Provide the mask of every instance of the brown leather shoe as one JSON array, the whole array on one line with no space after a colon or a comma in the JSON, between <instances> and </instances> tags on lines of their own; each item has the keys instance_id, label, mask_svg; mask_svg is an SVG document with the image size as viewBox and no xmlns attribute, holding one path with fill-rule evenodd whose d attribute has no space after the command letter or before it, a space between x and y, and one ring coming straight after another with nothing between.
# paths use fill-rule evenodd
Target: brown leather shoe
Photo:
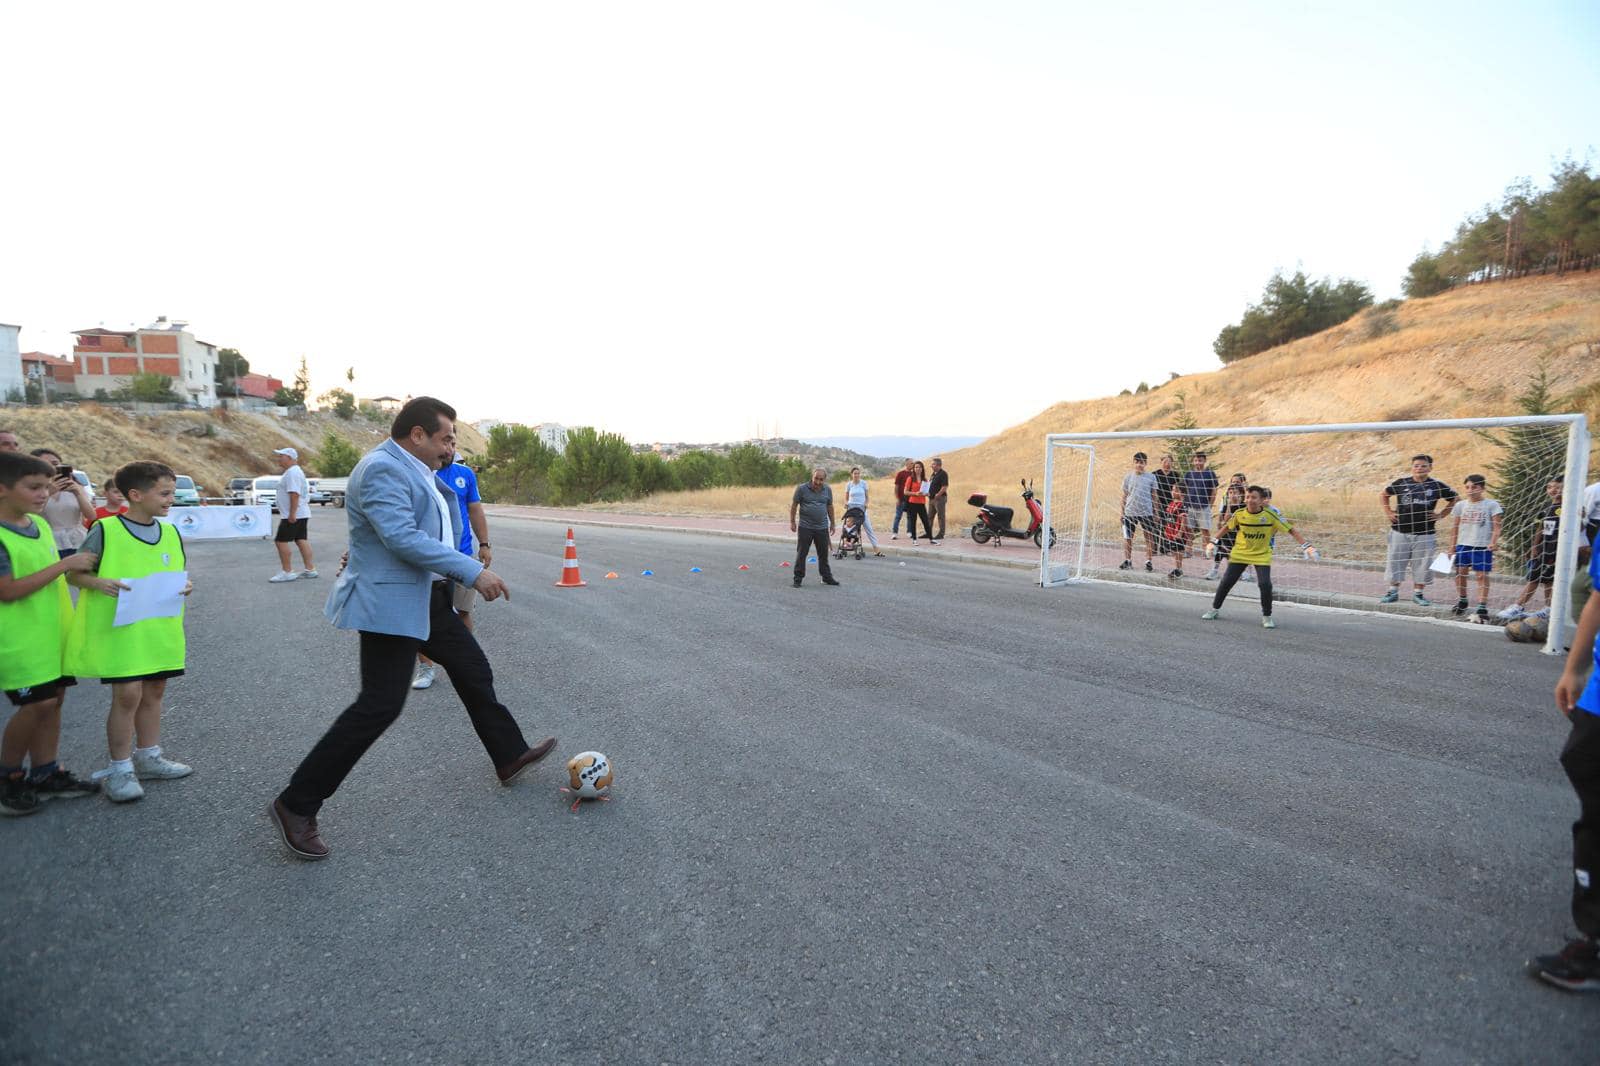
<instances>
[{"instance_id":1,"label":"brown leather shoe","mask_svg":"<svg viewBox=\"0 0 1600 1066\"><path fill-rule=\"evenodd\" d=\"M275 798L269 807L269 814L280 833L283 841L292 854L299 858L310 861L325 859L330 854L330 850L320 837L315 816L305 817L294 814Z\"/></svg>"},{"instance_id":2,"label":"brown leather shoe","mask_svg":"<svg viewBox=\"0 0 1600 1066\"><path fill-rule=\"evenodd\" d=\"M509 785L526 769L542 759L553 750L557 742L555 737L548 737L531 747L514 761L497 769L497 774L502 785Z\"/></svg>"}]
</instances>

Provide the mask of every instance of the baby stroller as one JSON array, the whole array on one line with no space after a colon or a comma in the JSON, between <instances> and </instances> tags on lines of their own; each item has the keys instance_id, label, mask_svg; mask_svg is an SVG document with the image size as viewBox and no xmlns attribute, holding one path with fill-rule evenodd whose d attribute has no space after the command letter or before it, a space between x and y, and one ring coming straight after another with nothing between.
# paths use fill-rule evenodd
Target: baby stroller
<instances>
[{"instance_id":1,"label":"baby stroller","mask_svg":"<svg viewBox=\"0 0 1600 1066\"><path fill-rule=\"evenodd\" d=\"M853 554L856 559L863 559L865 554L862 542L862 524L865 518L865 511L859 507L850 507L845 510L841 523L839 537L833 557L841 560L848 554Z\"/></svg>"}]
</instances>

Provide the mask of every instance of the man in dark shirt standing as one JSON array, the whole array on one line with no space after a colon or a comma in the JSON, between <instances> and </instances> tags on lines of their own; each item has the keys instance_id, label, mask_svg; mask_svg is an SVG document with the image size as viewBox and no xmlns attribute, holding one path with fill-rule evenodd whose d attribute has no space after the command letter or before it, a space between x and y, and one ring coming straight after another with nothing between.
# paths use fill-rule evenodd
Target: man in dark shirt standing
<instances>
[{"instance_id":1,"label":"man in dark shirt standing","mask_svg":"<svg viewBox=\"0 0 1600 1066\"><path fill-rule=\"evenodd\" d=\"M814 547L823 584L836 586L840 584L832 575L829 558L830 538L834 528L835 517L831 487L826 484L826 471L818 466L812 472L811 480L796 487L791 501L790 518L791 531L798 534L797 553L793 566L793 585L797 588L801 586L805 575L808 551Z\"/></svg>"},{"instance_id":2,"label":"man in dark shirt standing","mask_svg":"<svg viewBox=\"0 0 1600 1066\"><path fill-rule=\"evenodd\" d=\"M1409 568L1414 584L1413 604L1425 607L1433 606L1423 593L1434 576L1430 566L1436 547L1435 523L1450 514L1458 498L1457 491L1430 476L1433 463L1431 455L1419 454L1413 457L1411 477L1393 480L1380 495L1380 501L1391 528L1388 540L1386 568L1390 587L1379 603L1394 603L1398 601L1400 586ZM1442 499L1446 505L1436 513L1435 508Z\"/></svg>"},{"instance_id":3,"label":"man in dark shirt standing","mask_svg":"<svg viewBox=\"0 0 1600 1066\"><path fill-rule=\"evenodd\" d=\"M1183 474L1174 469L1174 457L1170 454L1163 454L1160 459L1159 468L1153 473L1156 480L1156 513L1160 521L1172 499L1172 487L1182 481Z\"/></svg>"},{"instance_id":4,"label":"man in dark shirt standing","mask_svg":"<svg viewBox=\"0 0 1600 1066\"><path fill-rule=\"evenodd\" d=\"M1196 451L1190 458L1191 469L1183 474L1183 497L1187 513L1188 534L1191 540L1194 531L1198 530L1201 536L1202 550L1209 544L1212 510L1219 483L1218 475L1208 468L1208 453ZM1212 566L1213 575L1217 569Z\"/></svg>"},{"instance_id":5,"label":"man in dark shirt standing","mask_svg":"<svg viewBox=\"0 0 1600 1066\"><path fill-rule=\"evenodd\" d=\"M936 544L946 536L946 507L948 495L949 476L943 467L942 458L931 459L933 471L930 480L929 497L928 501L930 544ZM933 532L934 519L937 519L937 533Z\"/></svg>"}]
</instances>

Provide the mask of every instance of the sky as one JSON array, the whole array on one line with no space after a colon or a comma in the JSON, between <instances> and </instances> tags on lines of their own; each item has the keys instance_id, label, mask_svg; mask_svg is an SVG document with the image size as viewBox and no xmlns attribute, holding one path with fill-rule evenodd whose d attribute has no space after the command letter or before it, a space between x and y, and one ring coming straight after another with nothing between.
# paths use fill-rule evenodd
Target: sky
<instances>
[{"instance_id":1,"label":"sky","mask_svg":"<svg viewBox=\"0 0 1600 1066\"><path fill-rule=\"evenodd\" d=\"M1057 404L1218 367L1210 344L1280 270L1364 280L1381 299L1397 295L1408 262L1522 175L1542 186L1562 158L1600 161L1600 4L1568 3L1143 3L991 2L725 3L156 3L5 5L0 20L10 73L0 99L0 321L23 325L22 350L70 353L72 329L145 325L164 314L286 380L304 356L317 394L354 375L358 395L437 394L472 419L593 425L639 442L882 434L989 435Z\"/></svg>"}]
</instances>

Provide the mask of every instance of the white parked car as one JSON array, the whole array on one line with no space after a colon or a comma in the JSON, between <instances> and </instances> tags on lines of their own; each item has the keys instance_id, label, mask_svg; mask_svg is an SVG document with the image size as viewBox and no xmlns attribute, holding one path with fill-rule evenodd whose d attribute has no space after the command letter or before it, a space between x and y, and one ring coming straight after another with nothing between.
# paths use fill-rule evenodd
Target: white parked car
<instances>
[{"instance_id":1,"label":"white parked car","mask_svg":"<svg viewBox=\"0 0 1600 1066\"><path fill-rule=\"evenodd\" d=\"M274 476L263 476L252 479L249 488L244 491L243 498L244 505L266 505L276 510L276 499L277 491L281 478Z\"/></svg>"}]
</instances>

